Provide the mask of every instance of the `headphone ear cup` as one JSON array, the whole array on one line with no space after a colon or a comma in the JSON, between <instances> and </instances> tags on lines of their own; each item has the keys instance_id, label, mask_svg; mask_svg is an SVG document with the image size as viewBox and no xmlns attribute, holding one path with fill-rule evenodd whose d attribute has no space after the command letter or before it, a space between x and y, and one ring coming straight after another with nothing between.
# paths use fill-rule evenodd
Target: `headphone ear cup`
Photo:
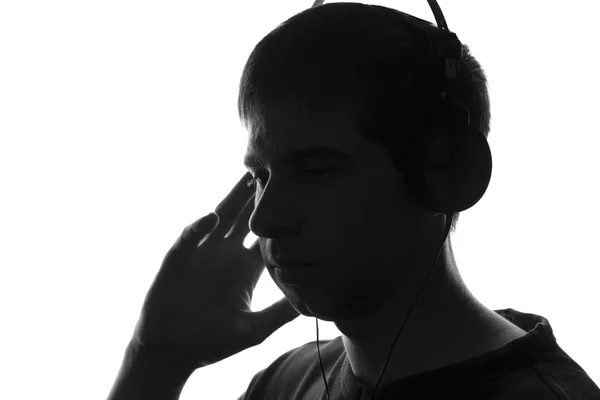
<instances>
[{"instance_id":1,"label":"headphone ear cup","mask_svg":"<svg viewBox=\"0 0 600 400\"><path fill-rule=\"evenodd\" d=\"M432 212L445 214L463 211L471 207L479 201L486 191L491 178L492 164L491 150L485 136L473 125L464 125L457 129L452 129L448 126L430 127L414 137L410 152L406 157L404 181L411 196L426 209Z\"/></svg>"}]
</instances>

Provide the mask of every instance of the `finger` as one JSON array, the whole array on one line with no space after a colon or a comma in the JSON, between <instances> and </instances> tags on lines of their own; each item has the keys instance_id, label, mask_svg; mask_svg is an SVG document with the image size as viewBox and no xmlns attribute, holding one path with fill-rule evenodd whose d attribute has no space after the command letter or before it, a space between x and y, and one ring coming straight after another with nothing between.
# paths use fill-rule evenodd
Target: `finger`
<instances>
[{"instance_id":1,"label":"finger","mask_svg":"<svg viewBox=\"0 0 600 400\"><path fill-rule=\"evenodd\" d=\"M184 229L171 248L166 254L158 274L161 274L178 271L178 265L183 264L177 260L180 260L186 258L190 251L196 249L199 242L210 233L215 226L218 220L218 216L214 213L210 213L189 225Z\"/></svg>"},{"instance_id":2,"label":"finger","mask_svg":"<svg viewBox=\"0 0 600 400\"><path fill-rule=\"evenodd\" d=\"M227 196L220 203L215 210L219 217L219 223L212 235L221 238L230 230L238 215L250 197L255 192L254 188L247 186L247 181L251 178L251 174L248 172L242 177Z\"/></svg>"},{"instance_id":3,"label":"finger","mask_svg":"<svg viewBox=\"0 0 600 400\"><path fill-rule=\"evenodd\" d=\"M264 262L262 256L261 252L260 247L259 239L256 239L254 243L250 246L248 250L251 252L251 256L257 261L262 263Z\"/></svg>"},{"instance_id":4,"label":"finger","mask_svg":"<svg viewBox=\"0 0 600 400\"><path fill-rule=\"evenodd\" d=\"M173 247L176 248L195 248L198 244L200 240L213 230L216 224L219 219L217 215L213 212L195 221L184 229Z\"/></svg>"},{"instance_id":5,"label":"finger","mask_svg":"<svg viewBox=\"0 0 600 400\"><path fill-rule=\"evenodd\" d=\"M243 241L250 231L249 220L254 210L255 200L255 195L252 195L239 215L232 229L227 238L236 241Z\"/></svg>"}]
</instances>

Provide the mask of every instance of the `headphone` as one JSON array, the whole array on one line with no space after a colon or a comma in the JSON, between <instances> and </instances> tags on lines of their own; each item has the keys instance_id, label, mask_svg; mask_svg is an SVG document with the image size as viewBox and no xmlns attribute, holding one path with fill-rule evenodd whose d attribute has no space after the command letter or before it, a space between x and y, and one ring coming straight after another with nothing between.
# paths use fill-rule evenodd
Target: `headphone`
<instances>
[{"instance_id":1,"label":"headphone","mask_svg":"<svg viewBox=\"0 0 600 400\"><path fill-rule=\"evenodd\" d=\"M428 274L416 295L393 343L374 390L370 399L374 398L393 350L417 299L432 273L448 235L454 214L470 208L479 201L487 189L491 178L492 164L491 151L486 138L478 128L470 123L470 111L459 99L453 97L453 89L457 75L457 65L461 58L461 43L455 34L449 31L444 17L436 0L427 0L436 20L437 26L414 17L406 22L423 32L427 37L429 45L429 52L440 75L432 78L437 79L436 95L425 114L420 127L409 138L408 145L399 150L402 156L397 165L404 170L404 182L411 197L426 210L446 214L446 224L437 255ZM315 317L317 332L317 349L328 400L329 392L321 358L319 346L318 319ZM316 0L311 8L321 6L325 0Z\"/></svg>"}]
</instances>

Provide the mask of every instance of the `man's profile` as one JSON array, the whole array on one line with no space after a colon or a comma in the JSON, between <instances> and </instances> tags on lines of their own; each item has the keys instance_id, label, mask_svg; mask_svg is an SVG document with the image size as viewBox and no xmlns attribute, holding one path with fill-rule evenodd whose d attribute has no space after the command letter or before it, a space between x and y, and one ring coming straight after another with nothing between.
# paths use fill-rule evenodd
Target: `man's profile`
<instances>
[{"instance_id":1,"label":"man's profile","mask_svg":"<svg viewBox=\"0 0 600 400\"><path fill-rule=\"evenodd\" d=\"M361 399L373 390L398 329L436 253L447 216L426 211L410 197L403 183L403 171L397 169L399 155L386 146L392 140L404 141L421 121L435 93L435 70L428 62L428 41L408 22L415 18L385 7L340 2L304 11L277 27L257 45L246 64L240 86L238 110L249 131L248 151L255 162L248 165L255 176L257 204L249 223L252 231L265 241L260 243L270 275L299 313L335 323L342 335L320 347L331 398ZM432 393L419 398L447 397L451 392L434 385L461 376L465 380L455 388L457 394L476 395L479 389L493 392L476 398L515 398L534 378L520 375L515 386L487 383L488 375L478 376L484 370L490 375L511 367L518 372L518 362L508 360L536 345L548 344L537 337L550 327L544 318L507 309L496 313L479 302L462 281L448 236L436 266L391 355L380 386L381 398L403 398L423 384ZM274 398L298 399L322 398L324 382L316 361L317 347L313 341L284 355L265 370L256 375L243 399ZM467 46L463 44L456 95L470 110L471 122L487 137L490 130L490 107L485 74ZM332 150L290 163L279 163L285 156L306 148L326 148ZM288 261L313 264L287 271L269 264L269 257L276 253ZM550 381L540 380L535 393L551 398ZM451 221L454 231L459 215Z\"/></svg>"}]
</instances>

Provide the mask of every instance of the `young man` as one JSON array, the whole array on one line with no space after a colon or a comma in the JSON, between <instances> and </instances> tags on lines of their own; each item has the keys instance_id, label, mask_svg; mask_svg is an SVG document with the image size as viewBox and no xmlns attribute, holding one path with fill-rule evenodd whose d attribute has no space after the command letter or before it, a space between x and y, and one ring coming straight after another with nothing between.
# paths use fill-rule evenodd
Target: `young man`
<instances>
[{"instance_id":1,"label":"young man","mask_svg":"<svg viewBox=\"0 0 600 400\"><path fill-rule=\"evenodd\" d=\"M426 210L407 189L398 149L426 118L436 118L427 108L436 92L434 70L427 62L428 43L410 23L415 18L388 8L352 3L337 3L306 10L280 25L256 46L244 70L240 87L239 112L250 134L245 162L256 186L245 188L243 179L217 209L218 220L211 214L186 229L167 257L150 292L111 399L138 398L175 399L189 375L197 368L213 363L261 342L280 327L300 314L334 322L343 335L319 346L314 341L286 353L255 375L241 399L369 399L377 386L376 398L577 399L600 399L600 391L579 365L559 348L546 318L513 310L492 311L475 298L461 279L447 232L448 214ZM471 121L487 138L490 116L486 80L480 66L463 45L455 94L471 111ZM286 297L260 313L249 313L252 292L264 266ZM248 251L241 244L249 229L260 238ZM392 351L392 345L406 316L410 316Z\"/></svg>"}]
</instances>

